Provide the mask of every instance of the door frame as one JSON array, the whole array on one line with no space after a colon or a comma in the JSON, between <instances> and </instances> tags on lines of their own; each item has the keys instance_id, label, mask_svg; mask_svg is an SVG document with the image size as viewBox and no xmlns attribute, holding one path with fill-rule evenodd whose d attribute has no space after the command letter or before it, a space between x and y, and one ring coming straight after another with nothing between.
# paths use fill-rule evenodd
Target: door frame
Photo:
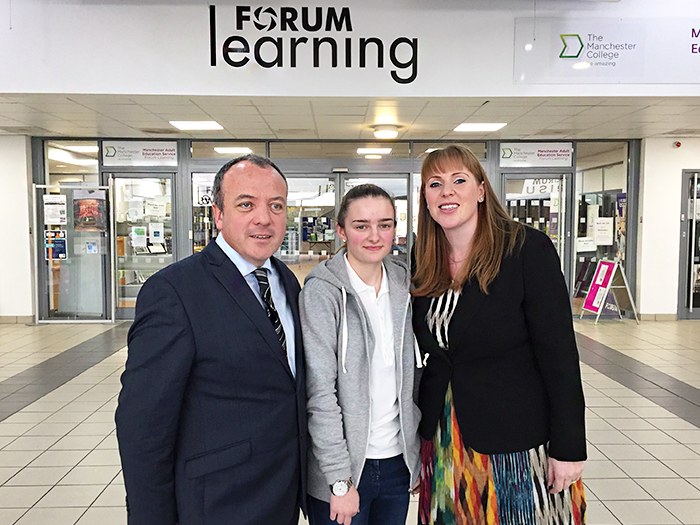
<instances>
[{"instance_id":1,"label":"door frame","mask_svg":"<svg viewBox=\"0 0 700 525\"><path fill-rule=\"evenodd\" d=\"M563 226L560 218L559 228L563 231L563 252L560 256L562 266L562 270L570 297L572 291L571 286L574 281L573 273L575 268L574 260L575 254L572 232L574 217L573 209L575 193L574 182L574 168L554 168L500 169L498 178L500 185L500 202L505 208L506 198L506 181L511 180L523 180L537 178L561 178L565 185L564 191L560 193L560 199L564 199L565 209L563 220Z\"/></svg>"},{"instance_id":2,"label":"door frame","mask_svg":"<svg viewBox=\"0 0 700 525\"><path fill-rule=\"evenodd\" d=\"M82 183L78 184L54 185L39 184L33 183L32 189L33 232L35 232L35 251L33 259L34 263L34 299L35 303L34 324L46 324L79 323L83 324L96 323L100 324L113 323L115 319L114 274L112 270L112 249L114 234L112 215L113 214L112 189L108 186ZM44 232L46 224L39 228L39 218L44 212L39 210L41 205L40 192L51 189L90 190L105 191L108 210L109 229L105 232L107 251L101 265L105 284L103 290L103 309L104 317L95 319L53 319L48 317L49 311L49 303L47 289L49 280L46 273L42 269L44 250L44 240L40 232ZM69 213L73 213L72 203L68 204ZM67 250L70 249L71 244L67 238Z\"/></svg>"},{"instance_id":3,"label":"door frame","mask_svg":"<svg viewBox=\"0 0 700 525\"><path fill-rule=\"evenodd\" d=\"M697 232L693 232L693 226L699 227L691 217L687 208L690 200L690 182L695 177L696 198L694 199L695 213L700 213L700 200L697 196L697 187L700 183L700 169L682 169L681 211L680 232L679 276L678 299L678 319L700 319L700 305L691 308L687 306L690 282L689 281L691 243L694 244L693 233L697 236ZM700 253L696 253L695 258L700 257Z\"/></svg>"},{"instance_id":4,"label":"door frame","mask_svg":"<svg viewBox=\"0 0 700 525\"><path fill-rule=\"evenodd\" d=\"M178 220L176 208L176 182L177 174L175 170L167 171L162 170L150 172L143 169L136 171L125 170L120 168L103 170L102 176L107 179L110 190L111 228L113 233L111 243L111 260L113 317L116 320L133 320L135 316L135 308L118 306L117 301L119 297L117 287L119 286L117 276L118 267L116 243L116 236L115 192L114 193L116 179L149 179L158 178L170 180L171 202L171 231L173 237L171 241L172 257L172 262L178 261L178 249L176 236L178 235Z\"/></svg>"}]
</instances>

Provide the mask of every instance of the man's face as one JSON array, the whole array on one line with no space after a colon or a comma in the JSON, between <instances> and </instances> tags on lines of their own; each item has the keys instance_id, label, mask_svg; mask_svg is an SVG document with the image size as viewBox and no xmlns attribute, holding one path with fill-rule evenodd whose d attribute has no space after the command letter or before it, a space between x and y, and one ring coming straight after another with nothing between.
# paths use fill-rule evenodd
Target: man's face
<instances>
[{"instance_id":1,"label":"man's face","mask_svg":"<svg viewBox=\"0 0 700 525\"><path fill-rule=\"evenodd\" d=\"M286 229L286 209L287 185L281 175L271 167L261 168L248 161L242 161L230 168L223 177L221 189L223 196L223 211L214 205L213 209L216 226L228 244L233 248L246 260L256 266L261 266L280 246L284 238Z\"/></svg>"}]
</instances>

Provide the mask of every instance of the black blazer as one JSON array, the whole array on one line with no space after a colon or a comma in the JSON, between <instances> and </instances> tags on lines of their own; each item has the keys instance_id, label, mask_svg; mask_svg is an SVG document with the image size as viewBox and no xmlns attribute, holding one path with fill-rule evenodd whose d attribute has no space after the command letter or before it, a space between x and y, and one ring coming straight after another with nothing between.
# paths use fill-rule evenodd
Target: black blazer
<instances>
[{"instance_id":1,"label":"black blazer","mask_svg":"<svg viewBox=\"0 0 700 525\"><path fill-rule=\"evenodd\" d=\"M583 397L578 356L568 294L556 251L550 239L540 231L527 227L524 244L518 253L504 257L499 274L490 286L488 296L482 293L477 282L468 282L464 287L448 329L449 351L440 350L425 321L431 298L415 297L413 308L414 329L421 351L429 354L420 384L419 405L423 415L419 430L423 438L432 439L443 407L447 386L451 382L455 409L464 444L481 453L503 453L525 450L549 441L550 456L563 461L580 461L586 458Z\"/></svg>"},{"instance_id":2,"label":"black blazer","mask_svg":"<svg viewBox=\"0 0 700 525\"><path fill-rule=\"evenodd\" d=\"M127 495L128 521L129 525L280 524L297 525L300 496L305 494L306 442L305 378L297 300L300 287L291 271L274 258L273 263L281 275L295 323L296 378L292 374L270 321L237 268L214 242L201 252L163 269L146 281L138 297L135 320L128 334L129 349L116 416L117 432Z\"/></svg>"}]
</instances>

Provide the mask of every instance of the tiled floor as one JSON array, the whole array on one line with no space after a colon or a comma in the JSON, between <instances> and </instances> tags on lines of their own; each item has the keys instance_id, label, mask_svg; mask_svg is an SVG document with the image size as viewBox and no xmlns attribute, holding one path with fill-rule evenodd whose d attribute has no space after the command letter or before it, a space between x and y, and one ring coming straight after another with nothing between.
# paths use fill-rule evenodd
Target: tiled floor
<instances>
[{"instance_id":1,"label":"tiled floor","mask_svg":"<svg viewBox=\"0 0 700 525\"><path fill-rule=\"evenodd\" d=\"M113 420L120 375L125 358L125 326L83 325L38 326L0 325L0 524L35 525L106 525L126 523L122 482ZM700 524L700 322L658 322L602 321L596 326L590 321L576 322L587 402L589 457L585 470L589 525L614 524ZM415 501L408 522L415 523Z\"/></svg>"}]
</instances>

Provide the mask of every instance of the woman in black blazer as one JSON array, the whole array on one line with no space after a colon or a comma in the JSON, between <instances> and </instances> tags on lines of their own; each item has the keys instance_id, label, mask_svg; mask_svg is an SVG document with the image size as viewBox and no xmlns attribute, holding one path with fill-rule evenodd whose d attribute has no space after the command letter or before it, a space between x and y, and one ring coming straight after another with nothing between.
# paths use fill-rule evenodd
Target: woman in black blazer
<instances>
[{"instance_id":1,"label":"woman in black blazer","mask_svg":"<svg viewBox=\"0 0 700 525\"><path fill-rule=\"evenodd\" d=\"M423 416L419 430L423 439L420 515L422 524L477 524L524 525L585 523L585 501L581 476L586 457L583 395L569 299L556 250L547 235L512 220L498 201L478 159L467 149L457 145L431 152L423 163L414 282L414 330L426 364L420 385L419 404Z\"/></svg>"}]
</instances>

